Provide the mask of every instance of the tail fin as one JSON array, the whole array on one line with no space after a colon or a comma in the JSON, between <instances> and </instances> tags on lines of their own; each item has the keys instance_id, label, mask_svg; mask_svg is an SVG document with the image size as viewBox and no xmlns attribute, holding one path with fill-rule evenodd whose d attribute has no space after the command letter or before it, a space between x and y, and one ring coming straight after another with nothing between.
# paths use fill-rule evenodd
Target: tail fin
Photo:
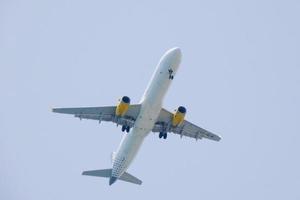
<instances>
[{"instance_id":1,"label":"tail fin","mask_svg":"<svg viewBox=\"0 0 300 200\"><path fill-rule=\"evenodd\" d=\"M111 178L112 176L112 169L105 169L101 170L97 170L85 171L81 174L83 175L92 176L100 177ZM130 174L126 172L124 172L121 177L117 178L120 180L128 182L135 184L141 185L142 183L142 181ZM115 178L114 176L113 178Z\"/></svg>"},{"instance_id":2,"label":"tail fin","mask_svg":"<svg viewBox=\"0 0 300 200\"><path fill-rule=\"evenodd\" d=\"M85 171L81 174L84 175L93 176L102 177L107 177L107 178L111 177L112 171L112 169L102 169L104 170L99 170Z\"/></svg>"}]
</instances>

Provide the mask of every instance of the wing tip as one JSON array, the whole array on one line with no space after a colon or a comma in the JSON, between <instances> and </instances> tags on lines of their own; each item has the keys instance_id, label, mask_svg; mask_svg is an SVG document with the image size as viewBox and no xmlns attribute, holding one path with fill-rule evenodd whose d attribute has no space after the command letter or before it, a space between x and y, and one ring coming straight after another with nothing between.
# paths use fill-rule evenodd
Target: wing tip
<instances>
[{"instance_id":1,"label":"wing tip","mask_svg":"<svg viewBox=\"0 0 300 200\"><path fill-rule=\"evenodd\" d=\"M216 136L216 141L219 141L223 138L221 136L217 135Z\"/></svg>"},{"instance_id":2,"label":"wing tip","mask_svg":"<svg viewBox=\"0 0 300 200\"><path fill-rule=\"evenodd\" d=\"M83 175L88 175L87 171L84 171L80 174Z\"/></svg>"}]
</instances>

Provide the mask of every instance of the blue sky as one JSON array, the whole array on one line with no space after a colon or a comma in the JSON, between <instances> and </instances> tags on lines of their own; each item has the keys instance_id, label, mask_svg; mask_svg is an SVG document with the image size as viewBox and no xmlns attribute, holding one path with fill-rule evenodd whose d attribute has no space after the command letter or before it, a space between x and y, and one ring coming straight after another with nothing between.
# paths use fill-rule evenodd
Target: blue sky
<instances>
[{"instance_id":1,"label":"blue sky","mask_svg":"<svg viewBox=\"0 0 300 200\"><path fill-rule=\"evenodd\" d=\"M299 159L300 145L300 90L300 44L299 13L300 5L298 1L155 1L22 1L5 1L0 2L0 89L1 93L0 138L0 199L12 200L59 199L155 199L159 198L178 199L286 199L295 200L300 198L300 163ZM218 143L206 140L197 141L187 138L180 139L177 135L169 135L167 140L159 140L157 135L150 134L128 171L143 180L142 187L119 181L110 188L106 179L81 176L83 170L110 168L110 153L116 150L123 133L110 122L99 125L96 121L79 120L69 116L50 113L50 107L97 106L115 104L121 96L126 95L134 102L138 102L159 59L166 50L178 45L182 49L183 57L181 67L165 99L164 107L172 110L183 104L188 110L187 119L223 137L222 141Z\"/></svg>"}]
</instances>

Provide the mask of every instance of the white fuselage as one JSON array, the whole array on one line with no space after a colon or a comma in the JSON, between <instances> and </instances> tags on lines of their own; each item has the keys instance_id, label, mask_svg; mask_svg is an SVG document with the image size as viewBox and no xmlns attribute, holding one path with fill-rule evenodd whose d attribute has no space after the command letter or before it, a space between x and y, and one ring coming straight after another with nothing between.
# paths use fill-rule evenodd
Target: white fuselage
<instances>
[{"instance_id":1,"label":"white fuselage","mask_svg":"<svg viewBox=\"0 0 300 200\"><path fill-rule=\"evenodd\" d=\"M181 52L179 48L173 48L165 53L162 57L159 62L148 86L141 100L141 108L140 112L132 129L129 133L124 135L117 151L113 159L112 176L118 178L126 171L133 160L139 149L145 137L149 134L153 127L159 115L160 111L162 107L162 103L165 95L176 72L179 66L181 59Z\"/></svg>"}]
</instances>

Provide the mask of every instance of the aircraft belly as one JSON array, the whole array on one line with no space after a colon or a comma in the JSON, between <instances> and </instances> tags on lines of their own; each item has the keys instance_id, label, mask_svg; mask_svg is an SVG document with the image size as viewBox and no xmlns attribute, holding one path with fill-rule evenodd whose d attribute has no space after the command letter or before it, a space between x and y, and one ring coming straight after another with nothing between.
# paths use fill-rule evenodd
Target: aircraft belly
<instances>
[{"instance_id":1,"label":"aircraft belly","mask_svg":"<svg viewBox=\"0 0 300 200\"><path fill-rule=\"evenodd\" d=\"M115 159L113 163L113 176L118 177L120 177L127 169L133 160L137 153L147 133L143 130L139 130L138 128L133 128L133 130L128 134L124 136L122 142Z\"/></svg>"},{"instance_id":2,"label":"aircraft belly","mask_svg":"<svg viewBox=\"0 0 300 200\"><path fill-rule=\"evenodd\" d=\"M152 107L146 104L146 103L142 105L141 111L131 132L125 135L124 136L113 164L113 175L117 177L120 177L127 169L135 157L140 147L143 142L145 137L150 133L159 114L161 107Z\"/></svg>"},{"instance_id":3,"label":"aircraft belly","mask_svg":"<svg viewBox=\"0 0 300 200\"><path fill-rule=\"evenodd\" d=\"M149 133L152 129L159 115L164 97L170 85L179 66L181 55L180 50L176 49L175 50L169 51L162 57L160 61L142 98L140 102L142 104L140 112L136 120L131 132L123 136L122 140L113 163L112 176L116 177L120 177L127 169L133 160L145 138Z\"/></svg>"}]
</instances>

